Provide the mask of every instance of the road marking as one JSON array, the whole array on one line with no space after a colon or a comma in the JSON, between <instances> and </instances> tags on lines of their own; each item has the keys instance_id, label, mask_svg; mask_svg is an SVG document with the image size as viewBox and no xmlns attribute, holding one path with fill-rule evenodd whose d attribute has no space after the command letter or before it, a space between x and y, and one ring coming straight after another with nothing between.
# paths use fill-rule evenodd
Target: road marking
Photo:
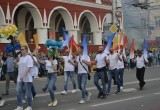
<instances>
[{"instance_id":1,"label":"road marking","mask_svg":"<svg viewBox=\"0 0 160 110\"><path fill-rule=\"evenodd\" d=\"M160 92L158 93L154 93L155 95L159 95L160 93Z\"/></svg>"},{"instance_id":2,"label":"road marking","mask_svg":"<svg viewBox=\"0 0 160 110\"><path fill-rule=\"evenodd\" d=\"M126 89L121 90L124 92L130 92L137 91L137 89L133 88L128 88Z\"/></svg>"},{"instance_id":3,"label":"road marking","mask_svg":"<svg viewBox=\"0 0 160 110\"><path fill-rule=\"evenodd\" d=\"M132 100L137 99L144 97L145 96L137 96L139 97L134 97L120 100L113 101L104 103L96 104L90 106L95 107L105 105L116 103L121 102Z\"/></svg>"},{"instance_id":4,"label":"road marking","mask_svg":"<svg viewBox=\"0 0 160 110\"><path fill-rule=\"evenodd\" d=\"M42 94L37 94L36 97L40 97L47 96L50 94L48 93L40 93ZM160 80L160 78L154 78L156 79L152 79L144 80L147 82L156 81ZM139 83L138 81L132 81L134 82L129 82L123 84L126 85L127 85ZM14 98L10 98L4 99L7 101L17 100L16 99L16 97L12 97ZM87 90L93 90L98 88L95 87L89 87L91 88L87 88ZM55 92L56 96L57 95L61 94L61 92ZM77 92L81 90L77 89L76 92ZM67 91L69 92L73 91L71 90Z\"/></svg>"}]
</instances>

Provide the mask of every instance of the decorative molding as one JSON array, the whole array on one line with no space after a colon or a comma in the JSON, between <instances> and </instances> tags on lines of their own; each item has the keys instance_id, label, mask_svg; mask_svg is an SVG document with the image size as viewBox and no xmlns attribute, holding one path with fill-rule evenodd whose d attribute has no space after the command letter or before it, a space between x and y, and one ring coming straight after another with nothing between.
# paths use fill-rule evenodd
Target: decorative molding
<instances>
[{"instance_id":1,"label":"decorative molding","mask_svg":"<svg viewBox=\"0 0 160 110\"><path fill-rule=\"evenodd\" d=\"M9 24L10 19L11 20L10 7L8 2L7 8L6 19Z\"/></svg>"},{"instance_id":2,"label":"decorative molding","mask_svg":"<svg viewBox=\"0 0 160 110\"><path fill-rule=\"evenodd\" d=\"M97 8L101 9L112 10L112 6L100 4L93 3L82 1L80 1L76 0L78 1L72 0L49 0L52 1L59 2L71 4L77 5L90 7Z\"/></svg>"}]
</instances>

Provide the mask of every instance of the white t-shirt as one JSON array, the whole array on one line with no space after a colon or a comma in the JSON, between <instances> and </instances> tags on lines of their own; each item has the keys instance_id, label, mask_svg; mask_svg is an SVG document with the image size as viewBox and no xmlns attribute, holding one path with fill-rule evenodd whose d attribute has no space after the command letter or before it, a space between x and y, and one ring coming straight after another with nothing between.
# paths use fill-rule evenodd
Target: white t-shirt
<instances>
[{"instance_id":1,"label":"white t-shirt","mask_svg":"<svg viewBox=\"0 0 160 110\"><path fill-rule=\"evenodd\" d=\"M110 53L108 58L110 63L109 68L109 70L112 70L117 68L118 62L118 58L117 53L114 53L112 56Z\"/></svg>"},{"instance_id":2,"label":"white t-shirt","mask_svg":"<svg viewBox=\"0 0 160 110\"><path fill-rule=\"evenodd\" d=\"M70 59L72 63L73 61L72 57L74 56L70 55L72 56L63 56L64 62L64 71L74 71L74 66L72 64L68 63L68 62Z\"/></svg>"},{"instance_id":3,"label":"white t-shirt","mask_svg":"<svg viewBox=\"0 0 160 110\"><path fill-rule=\"evenodd\" d=\"M38 68L34 63L32 69L31 67L32 75L33 76L37 76L39 71L38 72ZM33 57L34 59L33 64L34 62L34 61L38 63L37 60L37 59L34 55Z\"/></svg>"},{"instance_id":4,"label":"white t-shirt","mask_svg":"<svg viewBox=\"0 0 160 110\"><path fill-rule=\"evenodd\" d=\"M108 58L108 56L104 53L100 54L97 54L96 59L95 57L95 61L97 61L97 65L96 63L97 68L101 68L106 66L106 63L104 59L106 57L107 60Z\"/></svg>"},{"instance_id":5,"label":"white t-shirt","mask_svg":"<svg viewBox=\"0 0 160 110\"><path fill-rule=\"evenodd\" d=\"M122 60L123 61L118 60L118 69L123 69L124 67L124 62L121 54L120 57Z\"/></svg>"},{"instance_id":6,"label":"white t-shirt","mask_svg":"<svg viewBox=\"0 0 160 110\"><path fill-rule=\"evenodd\" d=\"M54 65L56 65L58 64L57 60L53 60L53 63L50 62L52 61L46 60L45 59L46 65L46 70L48 70L48 73L52 73L57 71L54 71L53 66ZM53 65L52 65L52 64L53 64Z\"/></svg>"},{"instance_id":7,"label":"white t-shirt","mask_svg":"<svg viewBox=\"0 0 160 110\"><path fill-rule=\"evenodd\" d=\"M81 61L81 63L79 62L79 56L77 56L77 58L76 58L76 62L78 62L78 74L81 74L81 73L87 73L88 70L88 66L85 63L82 63L82 60L85 60L89 62L90 61L90 57L88 56L87 57L84 57L84 56L80 56L80 61ZM83 66L87 69L87 71L83 68ZM82 65L81 64L82 63ZM82 66L82 65L84 65Z\"/></svg>"},{"instance_id":8,"label":"white t-shirt","mask_svg":"<svg viewBox=\"0 0 160 110\"><path fill-rule=\"evenodd\" d=\"M141 57L137 56L136 61L136 67L139 68L145 67L144 61L144 57L143 54ZM146 58L145 60L148 61Z\"/></svg>"},{"instance_id":9,"label":"white t-shirt","mask_svg":"<svg viewBox=\"0 0 160 110\"><path fill-rule=\"evenodd\" d=\"M32 74L33 60L31 57L32 56L26 55L28 56L22 57L24 56L20 57L18 64L18 76L17 81L20 82L21 81L20 78L24 73L25 72L27 67L31 68L30 69L29 71L23 79L23 82L32 82L33 81Z\"/></svg>"}]
</instances>

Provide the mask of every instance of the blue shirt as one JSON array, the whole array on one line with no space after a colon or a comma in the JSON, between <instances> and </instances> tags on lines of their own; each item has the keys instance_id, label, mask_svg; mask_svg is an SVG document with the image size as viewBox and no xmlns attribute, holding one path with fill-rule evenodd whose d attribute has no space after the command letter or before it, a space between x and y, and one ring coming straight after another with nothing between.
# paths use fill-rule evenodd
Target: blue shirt
<instances>
[{"instance_id":1,"label":"blue shirt","mask_svg":"<svg viewBox=\"0 0 160 110\"><path fill-rule=\"evenodd\" d=\"M7 72L14 72L14 62L12 61L14 61L13 57L8 57L6 61L7 67Z\"/></svg>"}]
</instances>

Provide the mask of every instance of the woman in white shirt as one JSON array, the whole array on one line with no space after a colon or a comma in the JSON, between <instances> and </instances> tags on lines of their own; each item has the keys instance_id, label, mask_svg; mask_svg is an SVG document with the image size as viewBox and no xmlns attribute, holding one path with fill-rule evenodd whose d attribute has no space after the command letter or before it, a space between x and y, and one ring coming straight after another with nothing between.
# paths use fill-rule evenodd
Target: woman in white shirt
<instances>
[{"instance_id":1,"label":"woman in white shirt","mask_svg":"<svg viewBox=\"0 0 160 110\"><path fill-rule=\"evenodd\" d=\"M46 65L46 68L48 76L48 90L50 94L51 101L52 102L47 105L49 106L53 106L53 107L57 105L58 102L56 98L55 97L54 91L53 86L54 88L57 78L57 64L58 64L56 59L55 59L54 55L48 54L48 60L43 61L38 59L39 62Z\"/></svg>"}]
</instances>

